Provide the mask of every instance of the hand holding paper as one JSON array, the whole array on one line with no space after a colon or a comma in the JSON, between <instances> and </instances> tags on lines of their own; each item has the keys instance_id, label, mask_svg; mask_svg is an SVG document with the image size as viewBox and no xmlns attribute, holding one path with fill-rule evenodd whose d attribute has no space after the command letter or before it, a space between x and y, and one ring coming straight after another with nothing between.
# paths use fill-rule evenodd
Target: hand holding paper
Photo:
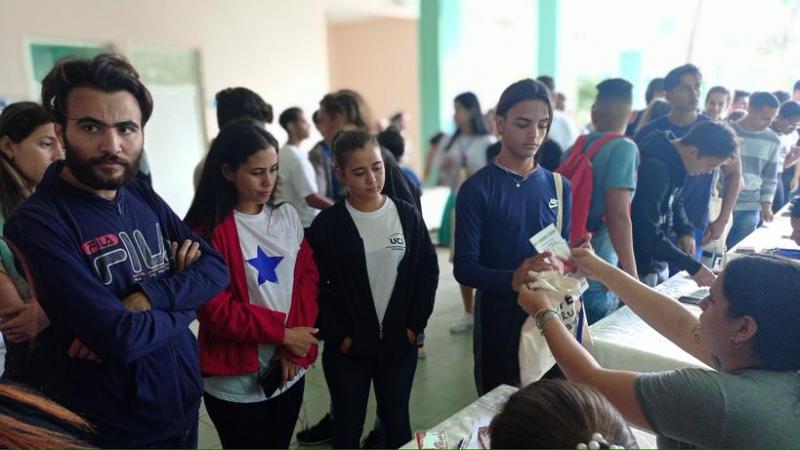
<instances>
[{"instance_id":1,"label":"hand holding paper","mask_svg":"<svg viewBox=\"0 0 800 450\"><path fill-rule=\"evenodd\" d=\"M521 286L527 284L535 282L537 278L536 273L555 270L558 271L563 265L555 258L551 252L547 251L526 259L520 265L515 271L512 277L512 289L518 292Z\"/></svg>"}]
</instances>

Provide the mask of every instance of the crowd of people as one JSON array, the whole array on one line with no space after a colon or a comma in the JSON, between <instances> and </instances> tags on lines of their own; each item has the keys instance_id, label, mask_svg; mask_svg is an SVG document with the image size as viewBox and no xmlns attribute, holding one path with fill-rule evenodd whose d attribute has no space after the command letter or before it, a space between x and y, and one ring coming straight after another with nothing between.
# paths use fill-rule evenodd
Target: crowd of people
<instances>
[{"instance_id":1,"label":"crowd of people","mask_svg":"<svg viewBox=\"0 0 800 450\"><path fill-rule=\"evenodd\" d=\"M647 85L647 109L632 112L632 83L616 77L599 82L589 124L582 134L566 113L552 78L524 79L509 85L486 115L473 92L454 98L455 133L432 136L422 179L403 163L407 114L399 112L382 131L362 96L350 89L324 94L314 112L288 106L277 118L288 139L282 146L265 126L274 120L272 106L246 87L227 88L216 94L219 131L195 174L195 196L186 217L180 219L149 185L149 171L141 172L145 129L154 107L152 96L131 65L117 54L59 60L42 81L42 101L13 103L0 112L0 257L0 328L8 351L0 391L0 442L3 446L196 448L201 399L225 448L288 448L302 407L306 370L319 359L332 400L328 414L296 436L302 446L331 442L334 448L399 447L411 440L410 393L440 279L436 251L421 213L421 187L426 183L451 189L437 243L450 247L453 272L461 286L464 313L450 332L473 332L476 389L480 396L503 384L520 386L519 341L523 323L532 316L558 364L540 380L514 393L489 427L496 448L637 447L628 423L657 433L661 446L795 447L800 359L800 264L784 258L754 255L735 260L720 272L704 248L733 247L795 197L800 183L800 81L792 93L743 92L712 86L700 111L702 74L694 64L683 65ZM539 273L577 268L591 280L582 300L590 324L626 305L652 327L714 370L690 369L644 374L601 368L558 318L551 293L535 287ZM682 269L709 291L699 318L653 288ZM535 252L528 239L551 226L572 246L571 257ZM377 418L365 443L361 439L371 388L377 401ZM800 206L794 209L795 240L800 244ZM306 150L312 124L323 138Z\"/></svg>"}]
</instances>

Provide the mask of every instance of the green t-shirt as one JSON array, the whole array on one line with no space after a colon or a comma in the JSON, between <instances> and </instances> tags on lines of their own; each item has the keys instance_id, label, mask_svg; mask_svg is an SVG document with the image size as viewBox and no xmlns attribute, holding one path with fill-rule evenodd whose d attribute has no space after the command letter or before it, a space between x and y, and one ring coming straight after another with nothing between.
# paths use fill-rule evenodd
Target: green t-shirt
<instances>
[{"instance_id":1,"label":"green t-shirt","mask_svg":"<svg viewBox=\"0 0 800 450\"><path fill-rule=\"evenodd\" d=\"M591 230L596 231L603 225L602 219L607 209L605 195L607 189L618 189L635 190L639 157L638 147L632 140L625 138L619 138L608 141L592 160L593 176L594 180L587 227ZM607 133L601 132L591 132L587 137L583 150L586 151L599 138ZM564 160L573 149L572 148L564 156Z\"/></svg>"},{"instance_id":2,"label":"green t-shirt","mask_svg":"<svg viewBox=\"0 0 800 450\"><path fill-rule=\"evenodd\" d=\"M20 293L22 298L24 299L28 297L28 288L27 284L17 269L14 260L13 254L7 243L2 239L0 239L0 262L5 270L9 275ZM5 218L0 211L0 237L3 237L3 231L5 223Z\"/></svg>"},{"instance_id":3,"label":"green t-shirt","mask_svg":"<svg viewBox=\"0 0 800 450\"><path fill-rule=\"evenodd\" d=\"M657 435L660 448L688 448L693 447L716 448L797 448L800 442L800 373L747 370L733 374L701 369L682 369L680 370L639 375L635 383L635 392L642 411L649 424Z\"/></svg>"}]
</instances>

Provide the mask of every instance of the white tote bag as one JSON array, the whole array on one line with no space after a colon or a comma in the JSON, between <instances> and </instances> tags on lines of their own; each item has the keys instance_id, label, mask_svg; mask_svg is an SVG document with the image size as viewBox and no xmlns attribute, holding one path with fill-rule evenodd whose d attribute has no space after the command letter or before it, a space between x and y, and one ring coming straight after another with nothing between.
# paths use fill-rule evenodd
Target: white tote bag
<instances>
[{"instance_id":1,"label":"white tote bag","mask_svg":"<svg viewBox=\"0 0 800 450\"><path fill-rule=\"evenodd\" d=\"M578 341L586 347L592 344L585 313L580 298L582 291L582 280L567 277L553 271L538 274L539 279L532 287L544 289L551 293L550 297L552 302L551 307L559 312L562 322ZM555 360L544 337L537 328L533 317L528 317L522 327L518 353L520 372L521 388L538 380L556 364ZM556 227L561 232L563 217L562 204L563 180L558 174L554 174L557 195L559 203Z\"/></svg>"},{"instance_id":2,"label":"white tote bag","mask_svg":"<svg viewBox=\"0 0 800 450\"><path fill-rule=\"evenodd\" d=\"M551 301L551 308L555 309L559 314L563 323L576 339L586 347L592 344L585 313L579 296L581 280L566 277L555 272L544 272L539 274L539 280L532 287L547 290ZM542 333L536 328L534 317L528 317L523 325L520 338L518 358L519 357L521 388L538 380L556 364L555 360Z\"/></svg>"}]
</instances>

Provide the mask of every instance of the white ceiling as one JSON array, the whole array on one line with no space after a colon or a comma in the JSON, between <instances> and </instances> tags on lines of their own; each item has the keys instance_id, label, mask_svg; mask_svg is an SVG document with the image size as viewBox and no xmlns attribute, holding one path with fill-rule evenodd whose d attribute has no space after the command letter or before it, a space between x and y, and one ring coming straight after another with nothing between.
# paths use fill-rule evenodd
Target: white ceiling
<instances>
[{"instance_id":1,"label":"white ceiling","mask_svg":"<svg viewBox=\"0 0 800 450\"><path fill-rule=\"evenodd\" d=\"M374 17L390 17L416 19L419 17L419 0L325 0L327 17L330 22L339 22L356 21Z\"/></svg>"}]
</instances>

